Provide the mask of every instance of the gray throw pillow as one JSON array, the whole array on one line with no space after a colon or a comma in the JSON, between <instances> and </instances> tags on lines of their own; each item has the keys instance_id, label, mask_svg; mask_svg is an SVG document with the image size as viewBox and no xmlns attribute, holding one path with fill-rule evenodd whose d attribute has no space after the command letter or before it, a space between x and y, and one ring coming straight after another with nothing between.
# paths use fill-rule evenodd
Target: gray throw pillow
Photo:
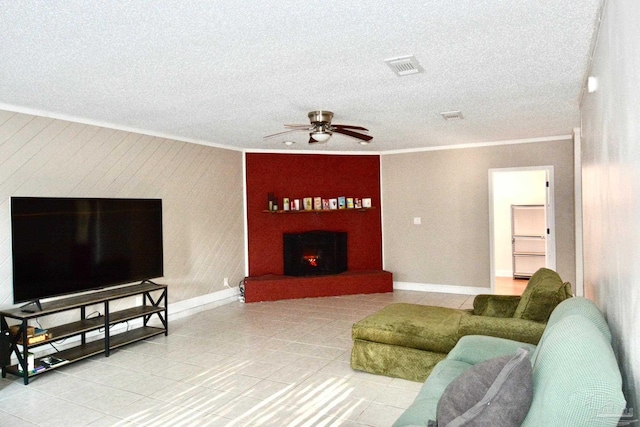
<instances>
[{"instance_id":1,"label":"gray throw pillow","mask_svg":"<svg viewBox=\"0 0 640 427\"><path fill-rule=\"evenodd\" d=\"M532 372L528 350L520 348L515 355L499 357L477 364L462 374L448 385L438 403L437 410L437 426L442 427L456 427L460 426L473 427L499 426L503 427L520 426L527 414L533 397Z\"/></svg>"}]
</instances>

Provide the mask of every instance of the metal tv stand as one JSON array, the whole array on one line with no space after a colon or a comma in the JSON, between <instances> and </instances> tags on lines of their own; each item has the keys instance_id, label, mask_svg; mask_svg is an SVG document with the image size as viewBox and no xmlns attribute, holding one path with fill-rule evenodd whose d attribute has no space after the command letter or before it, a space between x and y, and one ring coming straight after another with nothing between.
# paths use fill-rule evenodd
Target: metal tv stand
<instances>
[{"instance_id":1,"label":"metal tv stand","mask_svg":"<svg viewBox=\"0 0 640 427\"><path fill-rule=\"evenodd\" d=\"M23 378L26 386L30 378L61 366L101 353L108 357L112 349L161 334L168 336L167 286L145 281L139 284L131 285L63 298L41 303L41 310L27 313L20 308L0 311L0 325L3 335L10 331L8 349L0 349L16 356L18 363L14 365L2 365L2 377L9 373ZM65 324L51 327L37 335L28 335L29 321L62 312L80 309L80 320ZM59 340L76 336L79 337L72 347L57 352L53 345L48 349L42 349L44 354L36 358L31 370L28 364L29 353L36 347L52 344ZM135 299L135 306L117 311L111 312L109 306L111 301L135 296L142 296L141 300ZM109 328L116 324L130 321L136 319L142 319L141 326L113 332ZM87 318L87 306L99 306L92 310L99 312L99 316ZM155 314L160 322L154 322L154 326L148 324Z\"/></svg>"}]
</instances>

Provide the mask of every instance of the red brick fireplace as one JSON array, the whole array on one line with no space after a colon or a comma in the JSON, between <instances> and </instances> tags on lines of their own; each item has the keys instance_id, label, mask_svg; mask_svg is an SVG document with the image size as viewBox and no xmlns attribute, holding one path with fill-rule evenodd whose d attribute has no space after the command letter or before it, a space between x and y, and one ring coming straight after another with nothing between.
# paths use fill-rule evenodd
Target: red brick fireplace
<instances>
[{"instance_id":1,"label":"red brick fireplace","mask_svg":"<svg viewBox=\"0 0 640 427\"><path fill-rule=\"evenodd\" d=\"M365 293L369 290L367 283L373 283L371 274L382 271L382 244L380 198L380 160L378 155L319 155L246 153L247 216L249 277L245 281L248 293L250 287L256 288L260 286L264 288L259 300L269 300L270 295L279 294L277 299L340 294ZM348 236L348 271L339 275L319 277L311 281L306 277L292 278L284 275L283 238L284 233L300 233L315 230L346 232ZM282 198L302 200L306 197L335 198L370 198L372 208L367 210L344 209L315 213L268 213L268 193L273 193L282 206ZM389 273L385 273L382 287L379 283L372 287L375 292L392 291L392 283ZM309 292L292 291L291 281L307 284L300 287L320 288ZM276 292L277 283L267 291L267 282L281 281L281 289ZM366 276L360 283L356 276ZM344 281L346 285L340 286L339 281Z\"/></svg>"}]
</instances>

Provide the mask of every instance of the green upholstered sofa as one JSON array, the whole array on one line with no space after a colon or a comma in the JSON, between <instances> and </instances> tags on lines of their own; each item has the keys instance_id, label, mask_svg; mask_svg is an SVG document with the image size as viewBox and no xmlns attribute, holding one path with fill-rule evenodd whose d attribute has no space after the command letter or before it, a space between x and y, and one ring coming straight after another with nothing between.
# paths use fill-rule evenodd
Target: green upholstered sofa
<instances>
[{"instance_id":1,"label":"green upholstered sofa","mask_svg":"<svg viewBox=\"0 0 640 427\"><path fill-rule=\"evenodd\" d=\"M356 370L422 382L426 379L433 367L444 358L461 337L468 335L487 335L536 344L540 338L551 313L558 303L571 296L571 287L569 283L564 283L558 274L550 269L542 268L531 277L522 296L479 295L474 299L473 310L465 310L415 304L397 303L390 305L354 324L352 328L353 346L351 356L351 367Z\"/></svg>"},{"instance_id":2,"label":"green upholstered sofa","mask_svg":"<svg viewBox=\"0 0 640 427\"><path fill-rule=\"evenodd\" d=\"M487 336L464 336L441 362L436 365L412 404L393 425L393 427L428 426L430 420L436 420L438 413L438 403L444 395L450 392L447 388L452 381L467 379L459 376L478 364L496 357L514 354L520 347L528 350L532 369L526 381L533 386L532 400L522 403L524 418L521 427L559 426L584 427L604 427L617 425L626 405L622 389L621 374L611 344L611 335L604 317L594 303L584 297L572 297L560 303L551 315L542 337L537 346L527 343ZM475 425L496 425L479 420L474 419ZM444 399L464 399L464 396L448 396ZM491 402L493 411L504 409Z\"/></svg>"}]
</instances>

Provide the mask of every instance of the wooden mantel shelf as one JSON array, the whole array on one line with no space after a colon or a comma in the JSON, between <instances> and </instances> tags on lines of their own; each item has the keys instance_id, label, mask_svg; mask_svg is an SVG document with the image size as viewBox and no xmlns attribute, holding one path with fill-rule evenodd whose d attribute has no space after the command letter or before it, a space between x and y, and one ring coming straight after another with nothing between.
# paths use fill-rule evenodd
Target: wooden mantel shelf
<instances>
[{"instance_id":1,"label":"wooden mantel shelf","mask_svg":"<svg viewBox=\"0 0 640 427\"><path fill-rule=\"evenodd\" d=\"M337 209L305 210L276 210L278 211L263 210L262 213L277 214L292 214L311 213L315 213L319 214L326 213L332 213L354 211L363 212L376 209L373 207L369 207L367 208L353 208Z\"/></svg>"}]
</instances>

